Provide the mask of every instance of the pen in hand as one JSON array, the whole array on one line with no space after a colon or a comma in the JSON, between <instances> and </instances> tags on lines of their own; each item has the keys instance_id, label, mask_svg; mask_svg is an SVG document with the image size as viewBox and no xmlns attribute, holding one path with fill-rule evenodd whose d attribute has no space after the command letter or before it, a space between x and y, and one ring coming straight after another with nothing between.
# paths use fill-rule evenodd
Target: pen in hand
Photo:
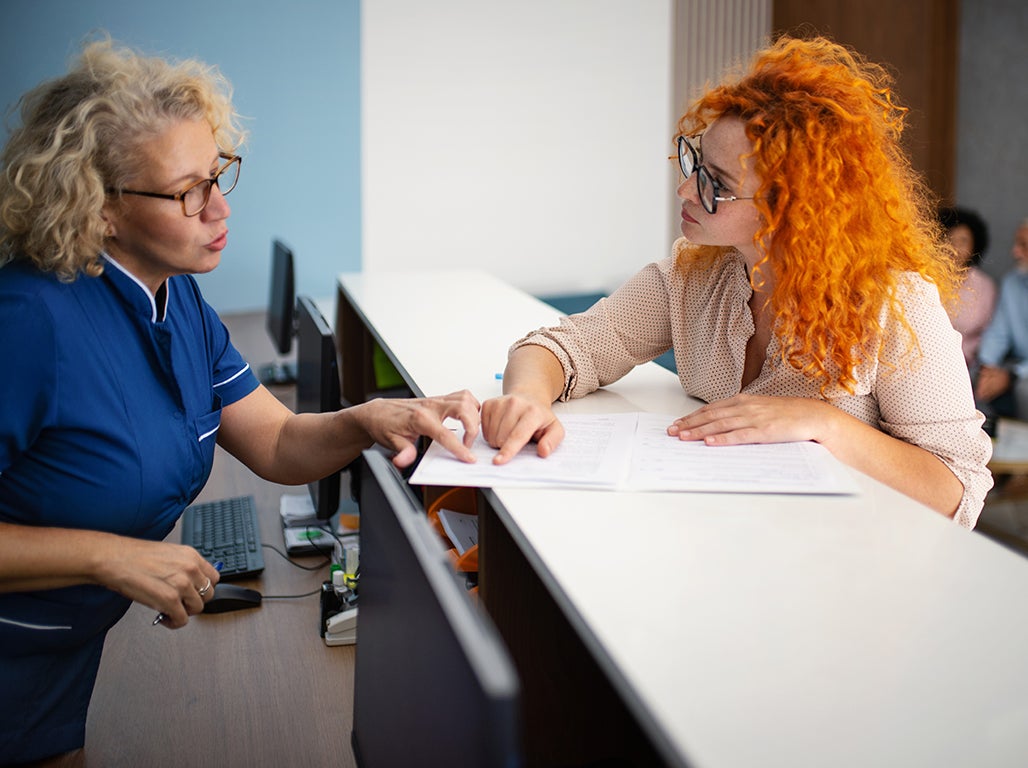
<instances>
[{"instance_id":1,"label":"pen in hand","mask_svg":"<svg viewBox=\"0 0 1028 768\"><path fill-rule=\"evenodd\" d=\"M159 612L155 618L152 623L152 626L156 626L164 621L167 617L163 612ZM223 562L219 561L213 564L213 566L219 573L223 566Z\"/></svg>"}]
</instances>

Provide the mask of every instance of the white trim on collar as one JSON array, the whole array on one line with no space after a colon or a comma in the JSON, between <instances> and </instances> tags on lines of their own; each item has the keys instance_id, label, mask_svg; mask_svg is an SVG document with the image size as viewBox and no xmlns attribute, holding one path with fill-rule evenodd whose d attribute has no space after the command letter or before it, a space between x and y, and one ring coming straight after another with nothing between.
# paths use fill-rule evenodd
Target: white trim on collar
<instances>
[{"instance_id":1,"label":"white trim on collar","mask_svg":"<svg viewBox=\"0 0 1028 768\"><path fill-rule=\"evenodd\" d=\"M156 322L165 319L170 296L170 283L166 280L164 284L165 290L163 305L159 316L157 304L155 297L143 283L109 254L105 250L100 253L110 264L114 265L117 269L140 287L149 300L151 307L151 322Z\"/></svg>"}]
</instances>

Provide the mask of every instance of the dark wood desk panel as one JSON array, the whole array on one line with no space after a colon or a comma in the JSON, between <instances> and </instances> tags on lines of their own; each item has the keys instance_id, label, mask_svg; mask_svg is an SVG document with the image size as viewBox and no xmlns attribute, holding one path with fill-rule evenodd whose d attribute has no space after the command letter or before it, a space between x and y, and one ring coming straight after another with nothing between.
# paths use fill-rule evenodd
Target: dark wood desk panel
<instances>
[{"instance_id":1,"label":"dark wood desk panel","mask_svg":"<svg viewBox=\"0 0 1028 768\"><path fill-rule=\"evenodd\" d=\"M521 717L525 763L532 766L618 766L622 768L657 768L668 765L611 682L557 600L508 523L494 506L491 492L478 493L479 532L479 581L481 601L500 633L518 671L521 683Z\"/></svg>"},{"instance_id":2,"label":"dark wood desk panel","mask_svg":"<svg viewBox=\"0 0 1028 768\"><path fill-rule=\"evenodd\" d=\"M354 646L327 647L318 634L319 598L313 596L295 600L265 599L260 608L193 618L187 627L174 631L152 625L154 610L136 604L109 634L88 718L85 757L87 766L216 766L220 768L297 765L355 767L351 746ZM282 486L262 481L219 447L210 481L198 500L253 493L258 506L263 542L283 548L277 512L282 493L306 493L306 488ZM327 576L327 567L308 572L294 567L272 551L264 549L266 568L259 578L237 582L260 590L266 596L300 594L316 590ZM255 366L274 357L263 330L263 312L225 318L235 342ZM292 395L287 388L275 392L286 402ZM317 557L298 560L306 565L317 565ZM178 541L177 527L170 540Z\"/></svg>"}]
</instances>

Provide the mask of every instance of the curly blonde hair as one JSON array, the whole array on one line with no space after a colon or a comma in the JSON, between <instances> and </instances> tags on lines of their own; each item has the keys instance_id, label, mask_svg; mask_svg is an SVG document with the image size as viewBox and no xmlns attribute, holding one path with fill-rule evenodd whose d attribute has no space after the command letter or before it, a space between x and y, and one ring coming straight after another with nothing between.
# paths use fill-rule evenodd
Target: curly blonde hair
<instances>
[{"instance_id":1,"label":"curly blonde hair","mask_svg":"<svg viewBox=\"0 0 1028 768\"><path fill-rule=\"evenodd\" d=\"M0 155L0 265L21 257L69 282L81 273L95 276L101 273L106 226L101 214L109 190L120 188L141 169L138 147L178 120L206 120L221 151L234 153L246 138L231 102L231 86L216 69L195 60L175 62L116 47L108 37L86 44L81 55L66 75L46 82L25 94L19 102L21 121Z\"/></svg>"},{"instance_id":2,"label":"curly blonde hair","mask_svg":"<svg viewBox=\"0 0 1028 768\"><path fill-rule=\"evenodd\" d=\"M722 115L742 119L761 183L754 200L761 220L753 241L764 255L750 279L755 288L761 284L761 270L768 269L774 277L769 306L776 320L783 359L820 385L823 396L834 384L852 393L857 365L878 355L882 345L881 310L891 313L909 333L906 356L918 352L918 343L896 294L904 273L916 273L936 285L945 304L954 301L960 276L937 219L935 200L899 145L906 109L894 101L890 74L851 50L824 38L802 40L785 36L757 54L745 73L706 92L678 122L680 135L698 134ZM678 267L685 270L707 265L724 254L724 248L700 247L682 249Z\"/></svg>"}]
</instances>

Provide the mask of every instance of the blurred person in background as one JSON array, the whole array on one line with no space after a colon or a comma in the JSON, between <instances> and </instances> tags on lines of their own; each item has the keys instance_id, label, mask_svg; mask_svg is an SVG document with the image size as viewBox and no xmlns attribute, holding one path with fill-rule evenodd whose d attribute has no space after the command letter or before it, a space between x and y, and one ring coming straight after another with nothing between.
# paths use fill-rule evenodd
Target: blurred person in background
<instances>
[{"instance_id":1,"label":"blurred person in background","mask_svg":"<svg viewBox=\"0 0 1028 768\"><path fill-rule=\"evenodd\" d=\"M989 240L987 225L975 211L961 207L942 207L939 212L939 218L955 251L954 256L959 266L966 270L958 292L958 301L948 311L953 327L962 335L962 350L972 376L976 375L977 353L981 337L991 320L996 305L997 291L995 281L979 267L988 246Z\"/></svg>"}]
</instances>

